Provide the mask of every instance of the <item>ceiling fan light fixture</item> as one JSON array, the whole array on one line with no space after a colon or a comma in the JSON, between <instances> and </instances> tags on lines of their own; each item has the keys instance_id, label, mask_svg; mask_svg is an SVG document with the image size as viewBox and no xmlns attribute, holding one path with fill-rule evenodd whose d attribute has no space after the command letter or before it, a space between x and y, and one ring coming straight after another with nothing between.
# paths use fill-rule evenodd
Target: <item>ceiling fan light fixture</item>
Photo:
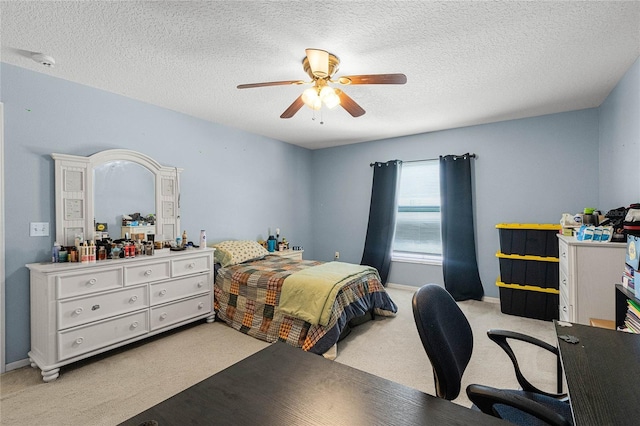
<instances>
[{"instance_id":1,"label":"ceiling fan light fixture","mask_svg":"<svg viewBox=\"0 0 640 426\"><path fill-rule=\"evenodd\" d=\"M319 49L307 49L305 50L309 63L309 65L313 75L319 78L325 78L329 77L329 52Z\"/></svg>"},{"instance_id":2,"label":"ceiling fan light fixture","mask_svg":"<svg viewBox=\"0 0 640 426\"><path fill-rule=\"evenodd\" d=\"M316 110L320 109L322 105L322 100L318 94L317 89L314 87L307 89L303 91L302 96L302 102L310 108Z\"/></svg>"},{"instance_id":3,"label":"ceiling fan light fixture","mask_svg":"<svg viewBox=\"0 0 640 426\"><path fill-rule=\"evenodd\" d=\"M335 107L340 104L340 100L334 89L328 86L324 86L321 90L319 96L322 101L329 109L333 109Z\"/></svg>"}]
</instances>

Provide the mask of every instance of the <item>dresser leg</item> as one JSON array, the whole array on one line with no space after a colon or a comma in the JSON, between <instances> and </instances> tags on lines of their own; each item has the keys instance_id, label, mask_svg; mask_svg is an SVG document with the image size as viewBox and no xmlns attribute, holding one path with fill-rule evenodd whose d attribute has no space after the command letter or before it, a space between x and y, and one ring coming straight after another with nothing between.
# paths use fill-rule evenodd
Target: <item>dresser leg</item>
<instances>
[{"instance_id":1,"label":"dresser leg","mask_svg":"<svg viewBox=\"0 0 640 426\"><path fill-rule=\"evenodd\" d=\"M38 368L38 367L34 360L30 357L29 358L30 366L33 368Z\"/></svg>"},{"instance_id":2,"label":"dresser leg","mask_svg":"<svg viewBox=\"0 0 640 426\"><path fill-rule=\"evenodd\" d=\"M58 378L60 369L58 368L53 368L55 369L47 370L42 370L41 373L44 382L49 382L54 380Z\"/></svg>"},{"instance_id":3,"label":"dresser leg","mask_svg":"<svg viewBox=\"0 0 640 426\"><path fill-rule=\"evenodd\" d=\"M215 313L212 314L212 315L206 318L206 322L209 323L213 323L215 320Z\"/></svg>"}]
</instances>

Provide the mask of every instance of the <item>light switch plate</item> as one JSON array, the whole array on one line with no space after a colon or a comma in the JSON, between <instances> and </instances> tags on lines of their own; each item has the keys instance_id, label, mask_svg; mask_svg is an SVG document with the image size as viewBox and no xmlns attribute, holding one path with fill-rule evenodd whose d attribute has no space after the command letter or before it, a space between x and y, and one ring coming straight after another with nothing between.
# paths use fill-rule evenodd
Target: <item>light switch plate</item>
<instances>
[{"instance_id":1,"label":"light switch plate","mask_svg":"<svg viewBox=\"0 0 640 426\"><path fill-rule=\"evenodd\" d=\"M49 230L49 223L47 222L31 222L30 225L30 236L48 236L50 235Z\"/></svg>"}]
</instances>

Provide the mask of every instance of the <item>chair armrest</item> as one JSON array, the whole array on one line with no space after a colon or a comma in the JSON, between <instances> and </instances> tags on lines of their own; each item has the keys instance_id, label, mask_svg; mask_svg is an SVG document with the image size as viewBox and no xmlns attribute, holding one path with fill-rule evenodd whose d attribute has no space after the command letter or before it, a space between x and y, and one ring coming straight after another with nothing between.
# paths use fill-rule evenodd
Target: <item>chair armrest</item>
<instances>
[{"instance_id":1,"label":"chair armrest","mask_svg":"<svg viewBox=\"0 0 640 426\"><path fill-rule=\"evenodd\" d=\"M502 348L512 361L518 382L524 391L534 392L558 399L567 399L567 395L562 392L562 367L560 358L558 348L531 336L516 332L496 329L492 329L487 332L488 337ZM557 393L549 393L538 388L529 382L524 376L520 368L515 354L506 339L512 339L525 342L536 346L553 353L556 357L557 379Z\"/></svg>"},{"instance_id":2,"label":"chair armrest","mask_svg":"<svg viewBox=\"0 0 640 426\"><path fill-rule=\"evenodd\" d=\"M553 426L572 426L571 421L549 408L535 401L508 391L503 390L481 385L472 384L468 386L466 391L469 398L483 413L491 415L495 417L499 417L497 413L492 409L495 404L502 404L510 406L527 413Z\"/></svg>"}]
</instances>

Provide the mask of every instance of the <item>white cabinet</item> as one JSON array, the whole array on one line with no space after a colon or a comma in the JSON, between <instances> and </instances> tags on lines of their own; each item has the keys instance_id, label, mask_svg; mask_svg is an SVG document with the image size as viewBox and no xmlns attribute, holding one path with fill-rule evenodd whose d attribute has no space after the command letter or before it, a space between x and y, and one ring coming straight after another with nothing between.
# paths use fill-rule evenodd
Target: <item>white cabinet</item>
<instances>
[{"instance_id":1,"label":"white cabinet","mask_svg":"<svg viewBox=\"0 0 640 426\"><path fill-rule=\"evenodd\" d=\"M597 318L615 321L615 284L620 282L624 268L626 243L606 243L578 241L573 237L559 235L559 258L560 262L559 283L560 293L559 320L588 325L590 318Z\"/></svg>"},{"instance_id":2,"label":"white cabinet","mask_svg":"<svg viewBox=\"0 0 640 426\"><path fill-rule=\"evenodd\" d=\"M204 318L209 322L214 321L213 300L213 249L208 248L176 252L166 250L156 251L155 256L140 256L135 258L100 261L92 264L70 263L43 263L26 265L30 269L31 313L31 349L29 356L32 366L41 368L44 381L48 382L58 377L60 367L97 354L165 331Z\"/></svg>"}]
</instances>

